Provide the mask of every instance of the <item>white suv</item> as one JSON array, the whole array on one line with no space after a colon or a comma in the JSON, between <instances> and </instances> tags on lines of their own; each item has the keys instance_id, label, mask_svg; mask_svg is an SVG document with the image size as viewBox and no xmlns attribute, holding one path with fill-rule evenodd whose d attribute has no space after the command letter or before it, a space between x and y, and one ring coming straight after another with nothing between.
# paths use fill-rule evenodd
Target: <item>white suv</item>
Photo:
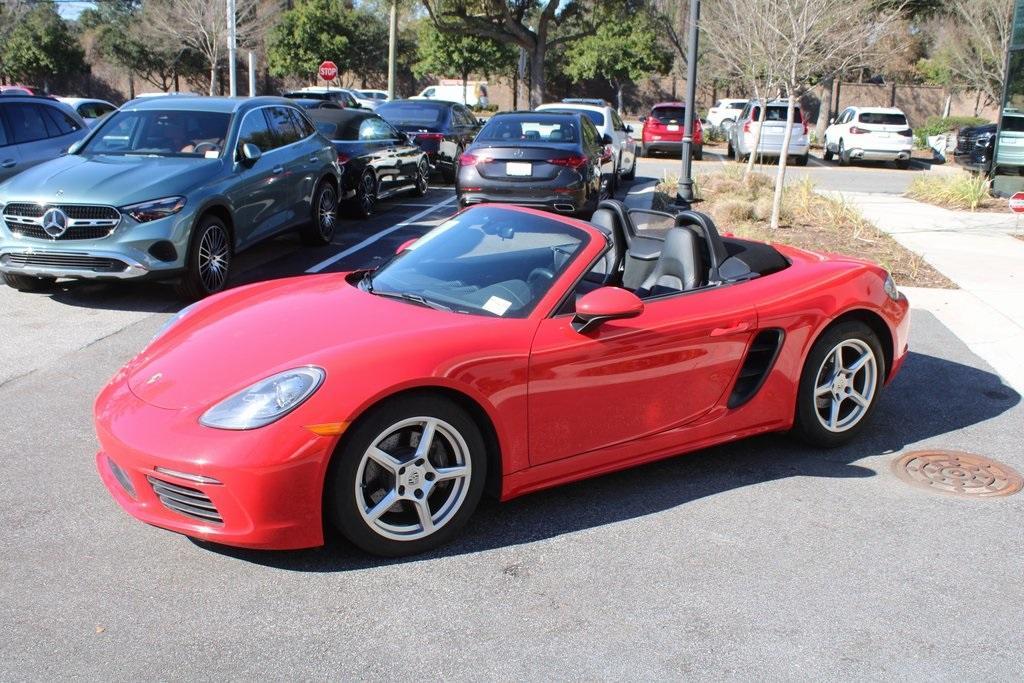
<instances>
[{"instance_id":1,"label":"white suv","mask_svg":"<svg viewBox=\"0 0 1024 683\"><path fill-rule=\"evenodd\" d=\"M714 106L709 109L706 119L709 126L716 127L721 127L724 121L729 120L735 122L740 113L748 102L746 99L719 99Z\"/></svg>"},{"instance_id":2,"label":"white suv","mask_svg":"<svg viewBox=\"0 0 1024 683\"><path fill-rule=\"evenodd\" d=\"M611 147L616 171L615 179L634 180L637 160L636 149L636 141L632 136L633 128L625 124L615 109L606 105L602 106L569 102L542 104L535 109L539 111L552 111L581 112L588 116L602 135L608 135L612 141Z\"/></svg>"},{"instance_id":3,"label":"white suv","mask_svg":"<svg viewBox=\"0 0 1024 683\"><path fill-rule=\"evenodd\" d=\"M836 156L840 165L847 165L853 159L864 160L893 161L902 169L909 168L913 144L913 135L905 114L897 108L859 107L848 107L826 128L823 155L826 161Z\"/></svg>"}]
</instances>

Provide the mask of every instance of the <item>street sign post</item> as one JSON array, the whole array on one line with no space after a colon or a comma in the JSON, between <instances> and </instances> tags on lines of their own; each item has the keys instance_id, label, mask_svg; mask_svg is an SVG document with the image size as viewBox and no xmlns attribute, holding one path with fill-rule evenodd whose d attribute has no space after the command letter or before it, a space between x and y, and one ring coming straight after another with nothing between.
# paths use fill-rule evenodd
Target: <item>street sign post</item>
<instances>
[{"instance_id":1,"label":"street sign post","mask_svg":"<svg viewBox=\"0 0 1024 683\"><path fill-rule=\"evenodd\" d=\"M1011 211L1019 214L1024 212L1024 192L1016 192L1008 199L1008 205Z\"/></svg>"},{"instance_id":2,"label":"street sign post","mask_svg":"<svg viewBox=\"0 0 1024 683\"><path fill-rule=\"evenodd\" d=\"M332 61L326 60L320 64L318 71L319 77L324 80L329 82L337 78L338 72L338 66Z\"/></svg>"}]
</instances>

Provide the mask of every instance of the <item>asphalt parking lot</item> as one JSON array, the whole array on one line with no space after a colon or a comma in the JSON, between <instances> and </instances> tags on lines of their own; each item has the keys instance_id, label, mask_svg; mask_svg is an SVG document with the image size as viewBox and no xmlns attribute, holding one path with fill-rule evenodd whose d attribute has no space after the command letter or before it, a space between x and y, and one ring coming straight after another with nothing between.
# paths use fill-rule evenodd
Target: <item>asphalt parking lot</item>
<instances>
[{"instance_id":1,"label":"asphalt parking lot","mask_svg":"<svg viewBox=\"0 0 1024 683\"><path fill-rule=\"evenodd\" d=\"M426 556L388 561L368 557L337 539L319 550L285 553L247 552L206 545L136 522L117 507L95 474L91 406L98 389L181 305L170 286L70 283L49 294L31 295L0 287L0 305L8 314L0 332L0 385L3 487L0 491L0 579L5 636L0 644L0 680L69 678L119 680L146 678L429 679L890 679L1019 679L1022 665L1024 494L977 501L913 489L889 470L898 453L923 447L971 450L1024 470L1024 413L1019 396L930 314L915 311L911 355L860 440L828 453L803 447L781 435L757 438L497 504L486 500L458 542ZM384 203L373 221L347 223L333 245L312 251L288 236L239 257L235 282L357 267L385 257L408 238L423 233L454 209L451 188L437 188L425 198ZM883 177L913 172L854 168L850 172ZM639 176L659 176L660 161L642 162Z\"/></svg>"}]
</instances>

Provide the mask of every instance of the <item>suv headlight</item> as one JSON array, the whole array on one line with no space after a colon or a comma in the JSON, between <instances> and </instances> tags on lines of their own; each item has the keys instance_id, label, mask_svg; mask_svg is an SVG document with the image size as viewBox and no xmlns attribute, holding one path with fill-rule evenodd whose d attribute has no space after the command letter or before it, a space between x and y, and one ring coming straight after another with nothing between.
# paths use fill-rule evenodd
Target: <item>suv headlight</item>
<instances>
[{"instance_id":1,"label":"suv headlight","mask_svg":"<svg viewBox=\"0 0 1024 683\"><path fill-rule=\"evenodd\" d=\"M186 205L186 198L181 196L173 196L130 205L123 207L122 211L130 216L138 223L142 223L166 217L177 213Z\"/></svg>"},{"instance_id":2,"label":"suv headlight","mask_svg":"<svg viewBox=\"0 0 1024 683\"><path fill-rule=\"evenodd\" d=\"M885 293L894 301L898 301L900 297L900 294L892 275L887 273L883 286Z\"/></svg>"},{"instance_id":3,"label":"suv headlight","mask_svg":"<svg viewBox=\"0 0 1024 683\"><path fill-rule=\"evenodd\" d=\"M249 430L267 425L281 418L302 404L320 387L325 377L325 371L319 367L305 366L282 372L257 382L245 389L225 399L208 410L201 416L200 423L208 427L231 430Z\"/></svg>"}]
</instances>

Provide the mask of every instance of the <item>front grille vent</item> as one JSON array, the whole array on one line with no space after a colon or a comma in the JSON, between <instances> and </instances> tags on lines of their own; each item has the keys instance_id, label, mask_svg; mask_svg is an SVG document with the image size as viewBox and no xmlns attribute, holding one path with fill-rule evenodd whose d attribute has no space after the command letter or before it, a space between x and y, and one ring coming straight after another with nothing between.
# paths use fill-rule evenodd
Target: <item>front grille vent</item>
<instances>
[{"instance_id":1,"label":"front grille vent","mask_svg":"<svg viewBox=\"0 0 1024 683\"><path fill-rule=\"evenodd\" d=\"M49 268L100 273L118 273L123 272L129 268L127 264L117 259L101 257L96 257L79 254L52 252L11 252L0 257L0 261L4 266L19 267L32 267Z\"/></svg>"},{"instance_id":2,"label":"front grille vent","mask_svg":"<svg viewBox=\"0 0 1024 683\"><path fill-rule=\"evenodd\" d=\"M51 205L23 202L15 202L6 205L3 210L3 218L6 225L14 235L36 239L55 240L68 240L99 239L110 235L120 222L121 213L111 206L62 204ZM42 227L43 217L49 209L58 209L63 212L67 219L67 227L64 233L55 237L48 234Z\"/></svg>"},{"instance_id":3,"label":"front grille vent","mask_svg":"<svg viewBox=\"0 0 1024 683\"><path fill-rule=\"evenodd\" d=\"M213 502L202 492L196 489L170 483L148 475L147 479L152 486L153 490L165 507L175 512L194 519L222 525L223 521Z\"/></svg>"}]
</instances>

